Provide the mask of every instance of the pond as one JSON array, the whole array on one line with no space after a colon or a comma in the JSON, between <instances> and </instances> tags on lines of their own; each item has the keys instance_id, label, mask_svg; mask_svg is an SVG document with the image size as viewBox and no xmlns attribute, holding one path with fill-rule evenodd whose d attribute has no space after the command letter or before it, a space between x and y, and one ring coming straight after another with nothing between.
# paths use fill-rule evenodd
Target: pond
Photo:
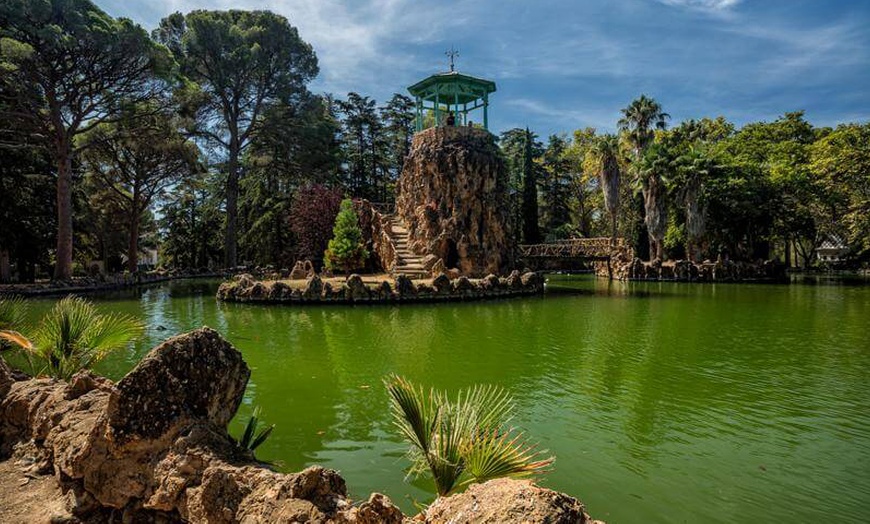
<instances>
[{"instance_id":1,"label":"pond","mask_svg":"<svg viewBox=\"0 0 870 524\"><path fill-rule=\"evenodd\" d=\"M174 282L130 293L94 297L102 311L124 311L145 319L148 335L132 349L114 355L96 370L118 380L154 345L171 335L204 325L214 327L239 348L253 371L243 405L229 430L237 436L254 406L261 405L264 419L278 427L258 452L259 458L281 462L287 472L318 463L341 471L352 498L361 499L373 491L385 492L407 512L432 500L426 481L405 479L405 448L392 427L382 377L393 372L451 392L474 383L499 384L509 389L518 404L513 423L557 457L554 468L540 483L582 499L593 516L612 523L653 522L809 522L813 521L866 522L870 508L870 286L825 279L788 285L639 283L612 283L587 276L550 276L546 296L498 301L428 305L283 307L216 303L214 282ZM33 300L33 317L53 304L48 300Z\"/></svg>"}]
</instances>

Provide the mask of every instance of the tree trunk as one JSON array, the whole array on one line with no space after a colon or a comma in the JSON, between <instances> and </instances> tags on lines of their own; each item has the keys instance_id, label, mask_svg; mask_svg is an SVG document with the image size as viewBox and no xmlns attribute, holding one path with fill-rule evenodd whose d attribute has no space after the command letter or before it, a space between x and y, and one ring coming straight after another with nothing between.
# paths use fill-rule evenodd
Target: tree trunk
<instances>
[{"instance_id":1,"label":"tree trunk","mask_svg":"<svg viewBox=\"0 0 870 524\"><path fill-rule=\"evenodd\" d=\"M56 140L57 168L57 202L58 224L56 259L54 274L54 280L67 280L71 279L73 246L72 215L72 157L71 145L64 131Z\"/></svg>"},{"instance_id":2,"label":"tree trunk","mask_svg":"<svg viewBox=\"0 0 870 524\"><path fill-rule=\"evenodd\" d=\"M138 243L140 220L141 213L137 212L138 206L137 202L138 198L137 191L134 190L133 197L133 210L130 217L129 239L127 268L132 274L138 270Z\"/></svg>"},{"instance_id":3,"label":"tree trunk","mask_svg":"<svg viewBox=\"0 0 870 524\"><path fill-rule=\"evenodd\" d=\"M240 151L238 136L231 136L228 163L228 174L226 192L227 220L225 238L225 267L230 268L237 266L237 207L239 184L238 162Z\"/></svg>"},{"instance_id":4,"label":"tree trunk","mask_svg":"<svg viewBox=\"0 0 870 524\"><path fill-rule=\"evenodd\" d=\"M11 275L10 254L8 249L4 248L0 248L0 283L7 283L11 281Z\"/></svg>"}]
</instances>

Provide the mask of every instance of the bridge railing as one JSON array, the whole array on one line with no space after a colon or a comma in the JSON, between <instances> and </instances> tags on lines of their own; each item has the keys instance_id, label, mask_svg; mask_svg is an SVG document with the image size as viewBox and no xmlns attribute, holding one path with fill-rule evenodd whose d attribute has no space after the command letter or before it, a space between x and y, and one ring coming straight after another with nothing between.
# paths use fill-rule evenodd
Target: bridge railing
<instances>
[{"instance_id":1,"label":"bridge railing","mask_svg":"<svg viewBox=\"0 0 870 524\"><path fill-rule=\"evenodd\" d=\"M622 238L612 239L608 237L594 237L592 238L583 238L565 239L550 243L519 245L521 256L528 258L597 258L608 257L615 251L627 248L627 242Z\"/></svg>"}]
</instances>

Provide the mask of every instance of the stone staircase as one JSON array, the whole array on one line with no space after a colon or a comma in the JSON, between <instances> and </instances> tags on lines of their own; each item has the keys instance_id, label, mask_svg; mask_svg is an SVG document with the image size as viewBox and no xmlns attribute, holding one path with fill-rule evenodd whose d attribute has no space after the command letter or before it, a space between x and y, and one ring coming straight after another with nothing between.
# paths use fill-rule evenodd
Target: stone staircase
<instances>
[{"instance_id":1,"label":"stone staircase","mask_svg":"<svg viewBox=\"0 0 870 524\"><path fill-rule=\"evenodd\" d=\"M423 268L423 257L412 252L409 247L409 232L401 220L397 216L393 215L389 217L391 228L391 237L396 249L396 266L393 272L396 275L404 275L412 279L418 279L427 278L431 275Z\"/></svg>"}]
</instances>

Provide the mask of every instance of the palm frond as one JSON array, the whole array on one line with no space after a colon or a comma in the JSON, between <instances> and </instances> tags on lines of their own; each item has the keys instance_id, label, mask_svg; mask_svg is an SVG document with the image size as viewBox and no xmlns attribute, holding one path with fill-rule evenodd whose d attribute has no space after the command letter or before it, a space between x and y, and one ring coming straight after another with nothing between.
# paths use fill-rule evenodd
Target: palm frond
<instances>
[{"instance_id":1,"label":"palm frond","mask_svg":"<svg viewBox=\"0 0 870 524\"><path fill-rule=\"evenodd\" d=\"M435 401L438 395L432 390L428 398L421 387L416 387L402 377L393 375L384 380L391 401L394 423L403 435L424 454L428 453L438 419L438 410Z\"/></svg>"},{"instance_id":2,"label":"palm frond","mask_svg":"<svg viewBox=\"0 0 870 524\"><path fill-rule=\"evenodd\" d=\"M512 416L513 400L506 390L493 386L476 386L459 392L454 403L443 394L432 389L427 396L422 387L414 385L402 377L392 375L384 381L391 400L394 423L411 446L408 455L412 462L411 472L430 471L439 495L446 496L462 484L463 475L471 478L465 482L480 481L503 476L523 477L540 473L553 462L553 457L541 459L541 453L523 441L522 435L502 430Z\"/></svg>"},{"instance_id":3,"label":"palm frond","mask_svg":"<svg viewBox=\"0 0 870 524\"><path fill-rule=\"evenodd\" d=\"M27 303L22 297L8 297L0 296L0 330L11 330L24 331L26 326L27 312Z\"/></svg>"},{"instance_id":4,"label":"palm frond","mask_svg":"<svg viewBox=\"0 0 870 524\"><path fill-rule=\"evenodd\" d=\"M508 477L519 478L531 476L544 472L554 461L553 457L542 458L543 452L524 442L521 434L501 433L497 431L490 431L478 436L475 440L474 445L469 448L465 455L466 470L471 478L468 482L484 482L493 478Z\"/></svg>"},{"instance_id":5,"label":"palm frond","mask_svg":"<svg viewBox=\"0 0 870 524\"><path fill-rule=\"evenodd\" d=\"M33 343L25 336L18 332L10 330L0 330L0 340L16 345L25 350L31 350L33 347Z\"/></svg>"},{"instance_id":6,"label":"palm frond","mask_svg":"<svg viewBox=\"0 0 870 524\"><path fill-rule=\"evenodd\" d=\"M79 297L69 296L59 301L49 313L44 316L34 334L34 343L30 349L31 354L45 361L48 373L58 378L67 379L80 370L91 367L112 352L123 347L141 334L144 328L140 322L130 316L115 314L103 315L98 313L92 303Z\"/></svg>"}]
</instances>

